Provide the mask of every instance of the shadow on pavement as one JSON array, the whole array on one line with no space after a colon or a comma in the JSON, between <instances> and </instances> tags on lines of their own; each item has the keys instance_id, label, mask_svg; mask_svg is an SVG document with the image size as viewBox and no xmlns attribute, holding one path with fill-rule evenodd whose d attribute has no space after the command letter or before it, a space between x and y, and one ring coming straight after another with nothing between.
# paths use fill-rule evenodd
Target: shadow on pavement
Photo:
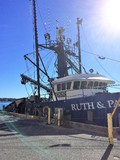
<instances>
[{"instance_id":1,"label":"shadow on pavement","mask_svg":"<svg viewBox=\"0 0 120 160\"><path fill-rule=\"evenodd\" d=\"M113 145L111 144L109 144L101 159L102 160L107 160L113 147Z\"/></svg>"},{"instance_id":2,"label":"shadow on pavement","mask_svg":"<svg viewBox=\"0 0 120 160\"><path fill-rule=\"evenodd\" d=\"M49 146L49 148L58 147L71 147L71 145L69 144L57 144Z\"/></svg>"}]
</instances>

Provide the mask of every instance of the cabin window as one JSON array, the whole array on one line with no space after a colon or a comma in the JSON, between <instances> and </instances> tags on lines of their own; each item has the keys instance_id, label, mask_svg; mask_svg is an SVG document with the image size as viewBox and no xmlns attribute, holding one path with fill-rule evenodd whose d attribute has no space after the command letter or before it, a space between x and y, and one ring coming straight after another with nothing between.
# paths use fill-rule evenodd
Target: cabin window
<instances>
[{"instance_id":1,"label":"cabin window","mask_svg":"<svg viewBox=\"0 0 120 160\"><path fill-rule=\"evenodd\" d=\"M87 81L82 81L81 84L81 89L86 89L87 83Z\"/></svg>"},{"instance_id":2,"label":"cabin window","mask_svg":"<svg viewBox=\"0 0 120 160\"><path fill-rule=\"evenodd\" d=\"M57 91L66 90L67 89L68 91L71 87L71 82L66 82L68 83L57 84Z\"/></svg>"},{"instance_id":3,"label":"cabin window","mask_svg":"<svg viewBox=\"0 0 120 160\"><path fill-rule=\"evenodd\" d=\"M100 82L99 85L99 89L105 89L107 84L105 83Z\"/></svg>"},{"instance_id":4,"label":"cabin window","mask_svg":"<svg viewBox=\"0 0 120 160\"><path fill-rule=\"evenodd\" d=\"M94 89L97 89L98 87L98 82L94 82Z\"/></svg>"},{"instance_id":5,"label":"cabin window","mask_svg":"<svg viewBox=\"0 0 120 160\"><path fill-rule=\"evenodd\" d=\"M107 85L106 83L103 83L103 89L106 89Z\"/></svg>"},{"instance_id":6,"label":"cabin window","mask_svg":"<svg viewBox=\"0 0 120 160\"><path fill-rule=\"evenodd\" d=\"M100 81L99 86L99 87L97 88L102 89L102 81L101 83Z\"/></svg>"},{"instance_id":7,"label":"cabin window","mask_svg":"<svg viewBox=\"0 0 120 160\"><path fill-rule=\"evenodd\" d=\"M65 90L65 83L62 83L62 90Z\"/></svg>"},{"instance_id":8,"label":"cabin window","mask_svg":"<svg viewBox=\"0 0 120 160\"><path fill-rule=\"evenodd\" d=\"M94 88L93 87L93 81L89 81L91 82L88 82L88 89Z\"/></svg>"},{"instance_id":9,"label":"cabin window","mask_svg":"<svg viewBox=\"0 0 120 160\"><path fill-rule=\"evenodd\" d=\"M73 89L79 89L80 87L80 81L75 81L74 84Z\"/></svg>"},{"instance_id":10,"label":"cabin window","mask_svg":"<svg viewBox=\"0 0 120 160\"><path fill-rule=\"evenodd\" d=\"M67 89L68 91L71 87L71 82L67 82L67 87L66 85Z\"/></svg>"},{"instance_id":11,"label":"cabin window","mask_svg":"<svg viewBox=\"0 0 120 160\"><path fill-rule=\"evenodd\" d=\"M61 89L61 84L57 84L57 91L60 91Z\"/></svg>"}]
</instances>

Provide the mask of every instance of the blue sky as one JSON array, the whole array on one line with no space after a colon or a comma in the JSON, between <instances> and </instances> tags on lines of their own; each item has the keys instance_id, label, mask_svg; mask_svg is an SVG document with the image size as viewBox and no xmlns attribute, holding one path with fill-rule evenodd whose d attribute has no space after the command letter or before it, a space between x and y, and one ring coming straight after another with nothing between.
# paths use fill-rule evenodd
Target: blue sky
<instances>
[{"instance_id":1,"label":"blue sky","mask_svg":"<svg viewBox=\"0 0 120 160\"><path fill-rule=\"evenodd\" d=\"M116 81L117 84L120 84L120 76L119 72L120 64L120 56L120 23L118 20L117 22L113 21L120 14L120 12L115 15L109 20L105 10L111 10L109 15L111 16L110 13L115 11L110 8L110 6L107 6L108 0L104 1L104 0L99 1L91 0L41 0L37 0L38 17L39 43L44 43L43 35L47 31L51 32L51 36L55 39L55 35L56 19L59 25L68 28L65 32L66 36L71 37L75 42L77 33L76 28L76 21L77 17L83 18L83 22L81 30L81 39L82 59L82 63L86 68L87 72L91 68L93 68L95 72L98 72ZM21 81L20 74L26 70L26 65L23 57L24 55L33 51L33 36L32 11L31 2L28 0L0 0L0 64L0 97L13 97L18 98L28 96L24 86L21 84L20 79ZM101 56L110 58L111 59L100 60L97 55ZM120 91L120 89L110 88L111 91ZM87 53L83 51L91 52ZM112 61L116 59L118 61ZM94 54L89 53L94 53Z\"/></svg>"}]
</instances>

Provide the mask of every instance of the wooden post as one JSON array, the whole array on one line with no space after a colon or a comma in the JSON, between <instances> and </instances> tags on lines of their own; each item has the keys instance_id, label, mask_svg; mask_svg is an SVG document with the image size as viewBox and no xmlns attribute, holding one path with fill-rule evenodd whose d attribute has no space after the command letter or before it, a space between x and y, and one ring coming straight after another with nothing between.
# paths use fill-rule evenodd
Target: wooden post
<instances>
[{"instance_id":1,"label":"wooden post","mask_svg":"<svg viewBox=\"0 0 120 160\"><path fill-rule=\"evenodd\" d=\"M108 135L109 143L113 145L113 128L112 119L116 111L119 106L120 102L120 98L119 98L116 104L114 109L113 109L112 113L108 113L107 115L108 125ZM119 125L120 125L120 121L119 116L118 114Z\"/></svg>"},{"instance_id":2,"label":"wooden post","mask_svg":"<svg viewBox=\"0 0 120 160\"><path fill-rule=\"evenodd\" d=\"M58 128L60 125L60 120L61 122L60 118L61 116L60 111L61 111L59 107L58 109Z\"/></svg>"},{"instance_id":3,"label":"wooden post","mask_svg":"<svg viewBox=\"0 0 120 160\"><path fill-rule=\"evenodd\" d=\"M51 124L51 108L48 108L48 124Z\"/></svg>"},{"instance_id":4,"label":"wooden post","mask_svg":"<svg viewBox=\"0 0 120 160\"><path fill-rule=\"evenodd\" d=\"M118 100L112 113L112 115L113 117L116 111L119 106L120 102L120 97Z\"/></svg>"},{"instance_id":5,"label":"wooden post","mask_svg":"<svg viewBox=\"0 0 120 160\"><path fill-rule=\"evenodd\" d=\"M108 136L109 144L112 144L113 146L113 129L112 118L112 114L110 113L107 114L108 126Z\"/></svg>"}]
</instances>

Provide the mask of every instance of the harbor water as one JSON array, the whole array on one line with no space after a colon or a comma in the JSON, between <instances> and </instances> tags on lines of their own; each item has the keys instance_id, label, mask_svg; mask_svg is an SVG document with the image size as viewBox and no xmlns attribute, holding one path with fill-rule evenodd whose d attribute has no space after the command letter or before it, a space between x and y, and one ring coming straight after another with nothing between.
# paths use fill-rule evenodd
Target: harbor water
<instances>
[{"instance_id":1,"label":"harbor water","mask_svg":"<svg viewBox=\"0 0 120 160\"><path fill-rule=\"evenodd\" d=\"M13 102L11 101L6 101L8 102L4 101L0 101L0 110L3 110L3 106L4 107L10 104L11 103Z\"/></svg>"}]
</instances>

